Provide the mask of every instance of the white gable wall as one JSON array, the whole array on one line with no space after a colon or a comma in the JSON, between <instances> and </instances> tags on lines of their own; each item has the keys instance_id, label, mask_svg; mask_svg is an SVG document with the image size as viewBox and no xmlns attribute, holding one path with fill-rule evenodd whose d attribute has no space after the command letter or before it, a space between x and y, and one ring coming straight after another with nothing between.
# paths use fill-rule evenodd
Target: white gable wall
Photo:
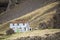
<instances>
[{"instance_id":1,"label":"white gable wall","mask_svg":"<svg viewBox=\"0 0 60 40\"><path fill-rule=\"evenodd\" d=\"M13 32L17 32L18 29L20 32L24 32L29 30L30 29L29 24L30 23L25 23L23 26L23 23L18 23L20 24L14 23L15 24L11 23L10 24L10 28L11 28L15 31Z\"/></svg>"}]
</instances>

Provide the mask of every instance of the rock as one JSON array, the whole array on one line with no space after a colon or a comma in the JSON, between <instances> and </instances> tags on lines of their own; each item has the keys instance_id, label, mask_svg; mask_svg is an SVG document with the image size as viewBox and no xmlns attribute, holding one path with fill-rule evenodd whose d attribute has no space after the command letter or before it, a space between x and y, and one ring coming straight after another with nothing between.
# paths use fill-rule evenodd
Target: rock
<instances>
[{"instance_id":1,"label":"rock","mask_svg":"<svg viewBox=\"0 0 60 40\"><path fill-rule=\"evenodd\" d=\"M9 35L14 34L14 30L10 29L6 31L6 35Z\"/></svg>"},{"instance_id":2,"label":"rock","mask_svg":"<svg viewBox=\"0 0 60 40\"><path fill-rule=\"evenodd\" d=\"M47 28L47 24L44 22L39 24L39 28L46 29Z\"/></svg>"}]
</instances>

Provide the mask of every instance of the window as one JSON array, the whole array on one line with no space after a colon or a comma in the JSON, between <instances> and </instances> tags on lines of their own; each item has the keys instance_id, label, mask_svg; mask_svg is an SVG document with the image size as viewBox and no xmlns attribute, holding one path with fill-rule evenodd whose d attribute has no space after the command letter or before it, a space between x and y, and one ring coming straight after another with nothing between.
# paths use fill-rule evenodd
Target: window
<instances>
[{"instance_id":1,"label":"window","mask_svg":"<svg viewBox=\"0 0 60 40\"><path fill-rule=\"evenodd\" d=\"M24 27L24 30L26 30L26 27Z\"/></svg>"}]
</instances>

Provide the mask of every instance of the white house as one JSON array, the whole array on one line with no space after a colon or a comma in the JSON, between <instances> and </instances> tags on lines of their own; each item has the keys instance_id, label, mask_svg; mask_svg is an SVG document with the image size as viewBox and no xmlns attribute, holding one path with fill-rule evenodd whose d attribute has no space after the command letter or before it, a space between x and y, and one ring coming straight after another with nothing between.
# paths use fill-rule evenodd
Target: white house
<instances>
[{"instance_id":1,"label":"white house","mask_svg":"<svg viewBox=\"0 0 60 40\"><path fill-rule=\"evenodd\" d=\"M25 32L30 30L30 27L28 22L24 23L25 24L21 23L10 23L10 28L14 30L14 32Z\"/></svg>"}]
</instances>

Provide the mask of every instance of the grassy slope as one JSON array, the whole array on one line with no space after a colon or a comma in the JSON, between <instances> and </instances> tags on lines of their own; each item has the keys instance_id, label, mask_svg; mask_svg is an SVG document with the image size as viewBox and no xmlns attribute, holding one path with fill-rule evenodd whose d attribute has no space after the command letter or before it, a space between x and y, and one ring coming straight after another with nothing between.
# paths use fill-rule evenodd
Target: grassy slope
<instances>
[{"instance_id":1,"label":"grassy slope","mask_svg":"<svg viewBox=\"0 0 60 40\"><path fill-rule=\"evenodd\" d=\"M22 37L33 36L37 36L46 37L45 33L46 34L53 34L59 32L60 32L60 29L47 29L43 30L38 30L26 32L22 33L18 33L14 34L9 37L3 40L11 40L16 39Z\"/></svg>"},{"instance_id":2,"label":"grassy slope","mask_svg":"<svg viewBox=\"0 0 60 40\"><path fill-rule=\"evenodd\" d=\"M55 13L56 13L56 10L54 9L53 10L50 10L50 9L54 8L58 4L58 2L55 2L48 5L47 5L32 12L18 18L7 22L1 25L2 27L0 27L1 30L0 31L4 31L7 30L10 22L16 21L15 20L25 19L25 20L28 20L30 22L30 25L31 27L35 27L39 25L39 23L40 23L44 21L44 22L50 21L50 19L52 19L53 16L54 16ZM50 11L48 11L49 9ZM3 30L2 28L4 28ZM47 12L48 11L48 12ZM5 28L4 27L5 27Z\"/></svg>"}]
</instances>

